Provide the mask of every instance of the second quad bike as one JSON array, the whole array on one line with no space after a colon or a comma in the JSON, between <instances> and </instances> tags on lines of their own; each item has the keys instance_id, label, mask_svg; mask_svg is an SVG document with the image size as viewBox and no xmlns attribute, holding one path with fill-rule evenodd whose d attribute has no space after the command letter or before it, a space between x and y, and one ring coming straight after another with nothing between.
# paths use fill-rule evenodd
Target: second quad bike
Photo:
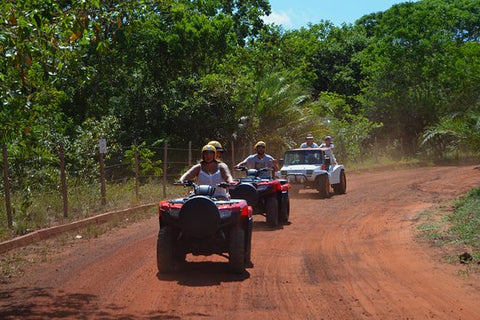
<instances>
[{"instance_id":1,"label":"second quad bike","mask_svg":"<svg viewBox=\"0 0 480 320\"><path fill-rule=\"evenodd\" d=\"M246 173L245 177L237 179L237 186L230 190L230 194L232 198L241 199L245 199L252 208L254 214L260 214L265 216L267 224L272 227L276 227L280 224L286 224L289 220L290 208L289 193L290 185L285 179L261 178L262 173L273 170L271 168L253 169L249 169L243 166L236 169Z\"/></svg>"},{"instance_id":2,"label":"second quad bike","mask_svg":"<svg viewBox=\"0 0 480 320\"><path fill-rule=\"evenodd\" d=\"M197 185L190 181L183 183L175 183L193 188L193 192L188 197L159 202L159 230L157 242L157 264L159 273L167 273L175 270L177 265L185 261L187 254L200 255L207 255L217 254L228 258L228 264L231 271L235 273L243 273L246 267L251 266L251 241L253 225L252 210L244 199L219 200L213 197L215 186L205 185ZM219 184L218 187L228 187L228 184Z\"/></svg>"}]
</instances>

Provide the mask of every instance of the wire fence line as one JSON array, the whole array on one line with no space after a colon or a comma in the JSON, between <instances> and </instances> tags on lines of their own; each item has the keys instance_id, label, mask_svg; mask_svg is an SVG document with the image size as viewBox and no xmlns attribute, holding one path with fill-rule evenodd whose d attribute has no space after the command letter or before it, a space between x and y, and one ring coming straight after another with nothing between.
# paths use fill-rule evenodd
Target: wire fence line
<instances>
[{"instance_id":1,"label":"wire fence line","mask_svg":"<svg viewBox=\"0 0 480 320\"><path fill-rule=\"evenodd\" d=\"M56 221L88 216L94 213L112 209L119 203L127 199L132 203L142 204L160 200L169 196L167 186L180 177L183 172L201 159L201 146L193 147L190 142L186 148L170 146L165 142L163 146L149 148L152 152L149 159L143 159L137 152L139 143L134 146L135 156L133 161L125 156L127 149L113 151L97 152L93 169L95 178L91 181L83 176L88 169L75 167L65 159L71 159L72 155L66 154L63 145L59 144L58 161L49 161L48 165L39 164L37 159L25 159L23 166L31 171L30 175L35 175L36 170L48 170L54 181L44 185L42 181L35 181L35 186L19 178L13 170L9 170L9 154L6 144L2 146L2 161L3 172L0 217L0 226L5 224L8 229L16 228L20 222L26 225L22 229L28 229L27 225L32 225L29 221L36 220L37 225L50 225ZM236 145L231 141L225 148L222 160L231 168L254 151L252 145ZM240 175L232 170L234 176ZM154 167L146 167L146 160L149 165Z\"/></svg>"}]
</instances>

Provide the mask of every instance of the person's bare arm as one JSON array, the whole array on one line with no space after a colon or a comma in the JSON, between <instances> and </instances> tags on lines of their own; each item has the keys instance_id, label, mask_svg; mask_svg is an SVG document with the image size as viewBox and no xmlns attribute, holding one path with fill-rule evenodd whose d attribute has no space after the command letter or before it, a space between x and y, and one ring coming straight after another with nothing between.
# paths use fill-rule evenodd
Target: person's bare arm
<instances>
[{"instance_id":1,"label":"person's bare arm","mask_svg":"<svg viewBox=\"0 0 480 320\"><path fill-rule=\"evenodd\" d=\"M196 178L200 172L201 164L197 164L193 166L190 169L182 175L179 180L180 182L184 182L188 180L192 180Z\"/></svg>"},{"instance_id":2,"label":"person's bare arm","mask_svg":"<svg viewBox=\"0 0 480 320\"><path fill-rule=\"evenodd\" d=\"M233 176L232 176L230 171L228 167L225 163L220 163L219 165L220 171L225 182L229 183L233 183Z\"/></svg>"},{"instance_id":3,"label":"person's bare arm","mask_svg":"<svg viewBox=\"0 0 480 320\"><path fill-rule=\"evenodd\" d=\"M274 170L273 174L279 170L278 166L278 162L275 158L273 161L273 170Z\"/></svg>"}]
</instances>

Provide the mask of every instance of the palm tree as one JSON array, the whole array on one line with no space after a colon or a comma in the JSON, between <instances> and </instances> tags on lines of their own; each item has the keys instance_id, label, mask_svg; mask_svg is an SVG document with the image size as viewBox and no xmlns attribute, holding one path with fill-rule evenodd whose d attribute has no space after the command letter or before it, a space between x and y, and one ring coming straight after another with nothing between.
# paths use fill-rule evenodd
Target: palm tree
<instances>
[{"instance_id":1,"label":"palm tree","mask_svg":"<svg viewBox=\"0 0 480 320\"><path fill-rule=\"evenodd\" d=\"M284 148L290 148L299 144L298 138L303 136L310 127L314 128L314 116L309 107L310 103L310 96L309 92L297 82L293 80L291 76L286 76L277 72L272 72L264 75L262 79L256 82L249 99L250 103L242 108L241 114L238 118L242 120L242 127L248 131L244 133L248 138L254 141L259 140L264 140L270 145L269 150L273 153L283 151Z\"/></svg>"},{"instance_id":2,"label":"palm tree","mask_svg":"<svg viewBox=\"0 0 480 320\"><path fill-rule=\"evenodd\" d=\"M476 154L480 153L480 112L471 111L463 114L457 113L441 118L439 122L427 128L421 137L422 138L421 145L434 142L433 146L441 146L439 150L450 151L454 151L463 150L472 152Z\"/></svg>"}]
</instances>

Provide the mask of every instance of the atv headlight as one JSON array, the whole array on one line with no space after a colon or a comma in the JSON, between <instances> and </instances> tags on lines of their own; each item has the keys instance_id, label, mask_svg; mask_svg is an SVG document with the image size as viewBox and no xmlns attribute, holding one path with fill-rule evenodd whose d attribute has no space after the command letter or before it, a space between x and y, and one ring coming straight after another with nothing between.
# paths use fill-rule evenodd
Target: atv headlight
<instances>
[{"instance_id":1,"label":"atv headlight","mask_svg":"<svg viewBox=\"0 0 480 320\"><path fill-rule=\"evenodd\" d=\"M306 173L307 176L311 176L313 174L313 170L307 170Z\"/></svg>"},{"instance_id":2,"label":"atv headlight","mask_svg":"<svg viewBox=\"0 0 480 320\"><path fill-rule=\"evenodd\" d=\"M174 218L178 219L179 217L180 210L178 209L171 209L170 211L170 215L173 219Z\"/></svg>"},{"instance_id":3,"label":"atv headlight","mask_svg":"<svg viewBox=\"0 0 480 320\"><path fill-rule=\"evenodd\" d=\"M220 210L220 218L223 219L230 218L232 213L232 211L230 210Z\"/></svg>"},{"instance_id":4,"label":"atv headlight","mask_svg":"<svg viewBox=\"0 0 480 320\"><path fill-rule=\"evenodd\" d=\"M262 186L258 186L257 189L258 192L262 192L268 189L269 187L268 185L264 185Z\"/></svg>"}]
</instances>

